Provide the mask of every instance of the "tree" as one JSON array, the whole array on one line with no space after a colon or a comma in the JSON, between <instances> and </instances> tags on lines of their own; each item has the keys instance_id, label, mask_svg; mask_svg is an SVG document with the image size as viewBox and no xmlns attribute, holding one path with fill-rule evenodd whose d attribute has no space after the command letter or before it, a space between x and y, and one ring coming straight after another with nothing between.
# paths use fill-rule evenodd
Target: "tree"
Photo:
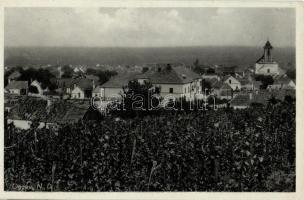
<instances>
[{"instance_id":1,"label":"tree","mask_svg":"<svg viewBox=\"0 0 304 200\"><path fill-rule=\"evenodd\" d=\"M124 87L123 86L122 102L116 105L119 110L113 111L112 114L117 114L122 117L130 117L143 116L149 114L154 113L152 108L158 106L160 102L156 97L160 91L160 88L156 88L149 82L144 82L144 84L141 84L137 81L129 81L128 85Z\"/></svg>"},{"instance_id":2,"label":"tree","mask_svg":"<svg viewBox=\"0 0 304 200\"><path fill-rule=\"evenodd\" d=\"M268 76L261 75L257 75L255 78L256 81L261 81L262 83L261 89L265 89L269 86L267 85L272 85L274 81L272 77L273 76L267 75Z\"/></svg>"},{"instance_id":3,"label":"tree","mask_svg":"<svg viewBox=\"0 0 304 200\"><path fill-rule=\"evenodd\" d=\"M61 70L62 70L63 74L62 77L65 78L71 78L73 74L73 70L72 67L71 67L68 65L64 65Z\"/></svg>"},{"instance_id":4,"label":"tree","mask_svg":"<svg viewBox=\"0 0 304 200\"><path fill-rule=\"evenodd\" d=\"M116 71L106 70L107 71L93 69L90 68L87 70L87 74L92 75L94 75L98 77L99 79L99 84L102 84L106 82L113 76L117 75L117 72Z\"/></svg>"},{"instance_id":5,"label":"tree","mask_svg":"<svg viewBox=\"0 0 304 200\"><path fill-rule=\"evenodd\" d=\"M51 81L52 78L56 78L55 77L49 70L45 69L40 69L28 68L30 69L23 70L23 69L19 71L21 75L18 80L26 81L30 82L36 80L41 83L41 85L43 89L48 88L51 90L52 90L56 89L56 85Z\"/></svg>"}]
</instances>

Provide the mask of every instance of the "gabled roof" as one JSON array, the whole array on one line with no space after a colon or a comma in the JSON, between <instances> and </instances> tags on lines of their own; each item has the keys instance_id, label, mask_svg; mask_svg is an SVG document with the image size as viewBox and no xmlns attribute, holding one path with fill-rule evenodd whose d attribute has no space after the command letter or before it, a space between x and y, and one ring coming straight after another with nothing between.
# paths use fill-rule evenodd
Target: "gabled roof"
<instances>
[{"instance_id":1,"label":"gabled roof","mask_svg":"<svg viewBox=\"0 0 304 200\"><path fill-rule=\"evenodd\" d=\"M129 81L134 80L136 76L137 75L141 74L137 72L130 72L128 73L122 73L114 76L110 78L110 80L100 86L102 88L122 88L122 87L127 85Z\"/></svg>"},{"instance_id":2,"label":"gabled roof","mask_svg":"<svg viewBox=\"0 0 304 200\"><path fill-rule=\"evenodd\" d=\"M191 70L190 69L183 66L177 66L175 67L171 67L171 69L165 69L167 68L162 69L159 71L155 71L151 70L147 72L146 73L144 76L149 79L154 84L184 84L189 83L196 79L200 79L201 77L196 73Z\"/></svg>"},{"instance_id":3,"label":"gabled roof","mask_svg":"<svg viewBox=\"0 0 304 200\"><path fill-rule=\"evenodd\" d=\"M7 89L28 89L28 82L26 81L12 81L4 88Z\"/></svg>"},{"instance_id":4,"label":"gabled roof","mask_svg":"<svg viewBox=\"0 0 304 200\"><path fill-rule=\"evenodd\" d=\"M95 93L99 93L101 90L101 86L98 86L94 88L92 92Z\"/></svg>"},{"instance_id":5,"label":"gabled roof","mask_svg":"<svg viewBox=\"0 0 304 200\"><path fill-rule=\"evenodd\" d=\"M60 78L62 79L58 79L57 82L59 88L64 87L71 87L74 80L73 78Z\"/></svg>"},{"instance_id":6,"label":"gabled roof","mask_svg":"<svg viewBox=\"0 0 304 200\"><path fill-rule=\"evenodd\" d=\"M290 78L282 76L278 77L275 79L273 84L289 84L290 82L291 81L292 81Z\"/></svg>"},{"instance_id":7,"label":"gabled roof","mask_svg":"<svg viewBox=\"0 0 304 200\"><path fill-rule=\"evenodd\" d=\"M234 76L230 75L227 75L223 77L223 80L224 82L228 80L226 79L232 78L238 81L239 83L240 81L240 80Z\"/></svg>"},{"instance_id":8,"label":"gabled roof","mask_svg":"<svg viewBox=\"0 0 304 200\"><path fill-rule=\"evenodd\" d=\"M94 80L96 83L99 79L99 77L94 75L85 75L86 80L87 79Z\"/></svg>"},{"instance_id":9,"label":"gabled roof","mask_svg":"<svg viewBox=\"0 0 304 200\"><path fill-rule=\"evenodd\" d=\"M87 109L75 108L71 109L69 109L66 113L64 117L63 117L61 122L66 123L74 123L82 119L86 113L87 111Z\"/></svg>"},{"instance_id":10,"label":"gabled roof","mask_svg":"<svg viewBox=\"0 0 304 200\"><path fill-rule=\"evenodd\" d=\"M8 79L16 79L20 77L21 75L19 71L14 71L13 73L9 75Z\"/></svg>"},{"instance_id":11,"label":"gabled roof","mask_svg":"<svg viewBox=\"0 0 304 200\"><path fill-rule=\"evenodd\" d=\"M76 86L84 90L88 89L92 89L93 87L93 80L88 79L84 78L82 78L77 80L73 83L76 85Z\"/></svg>"},{"instance_id":12,"label":"gabled roof","mask_svg":"<svg viewBox=\"0 0 304 200\"><path fill-rule=\"evenodd\" d=\"M88 104L82 105L77 105L81 103L75 102L55 101L48 107L46 101L39 98L27 97L18 99L14 106L8 114L8 118L11 119L27 120L31 121L34 120L38 120L42 122L55 123L70 123L80 119L84 116L84 113L88 110L89 106Z\"/></svg>"}]
</instances>

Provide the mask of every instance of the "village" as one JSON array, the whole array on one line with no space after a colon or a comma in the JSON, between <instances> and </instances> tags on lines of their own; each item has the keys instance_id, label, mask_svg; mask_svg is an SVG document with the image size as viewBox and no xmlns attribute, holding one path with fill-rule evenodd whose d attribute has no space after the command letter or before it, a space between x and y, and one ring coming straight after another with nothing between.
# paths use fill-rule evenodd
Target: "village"
<instances>
[{"instance_id":1,"label":"village","mask_svg":"<svg viewBox=\"0 0 304 200\"><path fill-rule=\"evenodd\" d=\"M57 77L49 79L53 89L37 80L19 80L22 76L21 72L13 69L8 77L7 84L5 87L5 109L9 123L13 122L16 127L26 129L30 128L33 120L36 119L40 121L40 127L61 123L72 123L85 118L93 118L102 114L97 111L92 112L90 100L91 102L92 97L101 99L106 104L121 98L123 94L123 88L131 81L137 81L141 84L148 82L152 84L154 88L160 88L160 98L184 98L188 101L193 101L199 99L206 101L211 97L217 101L214 101L217 107L231 107L235 109L242 109L247 108L254 104L267 105L268 101L272 98L283 101L286 96L295 97L295 80L287 76L286 72L276 62L272 52L273 48L268 40L263 48L262 56L254 64L254 68L249 67L241 71L237 71L235 67L209 66L200 68L200 74L195 69L201 66L189 66L182 63L156 63L146 64L142 66L135 65L130 69L112 73L107 80L101 81L97 75L92 73L88 73L89 70L82 66L70 67L70 77L65 77L61 66L57 68Z\"/></svg>"}]
</instances>

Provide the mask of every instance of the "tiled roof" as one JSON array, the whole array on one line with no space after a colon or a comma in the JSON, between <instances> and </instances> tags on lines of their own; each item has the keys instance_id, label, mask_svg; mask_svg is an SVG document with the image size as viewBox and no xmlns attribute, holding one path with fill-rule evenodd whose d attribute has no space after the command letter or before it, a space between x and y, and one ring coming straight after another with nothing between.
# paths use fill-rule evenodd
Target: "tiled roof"
<instances>
[{"instance_id":1,"label":"tiled roof","mask_svg":"<svg viewBox=\"0 0 304 200\"><path fill-rule=\"evenodd\" d=\"M73 123L78 121L82 119L87 111L87 109L75 108L71 109L69 109L64 116L61 121L63 123Z\"/></svg>"},{"instance_id":2,"label":"tiled roof","mask_svg":"<svg viewBox=\"0 0 304 200\"><path fill-rule=\"evenodd\" d=\"M94 80L96 83L99 79L99 77L94 75L85 75L86 79Z\"/></svg>"},{"instance_id":3,"label":"tiled roof","mask_svg":"<svg viewBox=\"0 0 304 200\"><path fill-rule=\"evenodd\" d=\"M88 104L77 106L82 102L65 102L61 101L55 102L49 107L47 107L47 103L45 100L28 97L23 99L19 99L19 103L14 106L9 113L8 118L11 119L27 120L31 121L34 120L38 120L42 122L57 123L66 123L75 122L75 120L82 118L89 107Z\"/></svg>"},{"instance_id":4,"label":"tiled roof","mask_svg":"<svg viewBox=\"0 0 304 200\"><path fill-rule=\"evenodd\" d=\"M193 80L201 78L198 74L187 68L183 66L177 66L175 67L171 67L171 69L163 68L159 71L155 70L150 70L143 74L138 77L142 78L148 78L154 84L183 84L192 82Z\"/></svg>"},{"instance_id":5,"label":"tiled roof","mask_svg":"<svg viewBox=\"0 0 304 200\"><path fill-rule=\"evenodd\" d=\"M80 78L80 79L75 80L73 84L74 84L78 87L84 90L88 89L92 89L93 87L93 80L88 79L84 78Z\"/></svg>"},{"instance_id":6,"label":"tiled roof","mask_svg":"<svg viewBox=\"0 0 304 200\"><path fill-rule=\"evenodd\" d=\"M128 73L122 73L114 76L110 78L111 79L102 85L101 84L101 88L121 88L126 85L127 85L129 81L133 80L136 76L137 75L141 74L137 72L130 72Z\"/></svg>"},{"instance_id":7,"label":"tiled roof","mask_svg":"<svg viewBox=\"0 0 304 200\"><path fill-rule=\"evenodd\" d=\"M231 104L233 106L247 106L251 104L252 103L259 103L265 105L269 102L267 101L273 97L274 97L279 100L283 101L287 95L291 96L291 97L295 98L295 94L296 95L294 90L276 90L272 91L262 90L257 93L252 93L252 99L250 99L250 94L248 93L239 94L232 99Z\"/></svg>"},{"instance_id":8,"label":"tiled roof","mask_svg":"<svg viewBox=\"0 0 304 200\"><path fill-rule=\"evenodd\" d=\"M279 77L275 79L273 84L290 84L288 83L292 80L287 77L281 77L283 76Z\"/></svg>"},{"instance_id":9,"label":"tiled roof","mask_svg":"<svg viewBox=\"0 0 304 200\"><path fill-rule=\"evenodd\" d=\"M7 89L27 89L28 87L28 82L26 81L12 81L4 88Z\"/></svg>"},{"instance_id":10,"label":"tiled roof","mask_svg":"<svg viewBox=\"0 0 304 200\"><path fill-rule=\"evenodd\" d=\"M108 82L104 83L101 87L106 88L120 88L125 85L127 85L129 81L136 79L148 79L154 84L182 84L189 83L196 79L200 79L200 76L191 70L183 66L178 66L174 67L171 67L171 69L167 69L166 67L162 67L160 71L156 69L152 69L143 74L137 72L121 74L115 76L111 78Z\"/></svg>"}]
</instances>

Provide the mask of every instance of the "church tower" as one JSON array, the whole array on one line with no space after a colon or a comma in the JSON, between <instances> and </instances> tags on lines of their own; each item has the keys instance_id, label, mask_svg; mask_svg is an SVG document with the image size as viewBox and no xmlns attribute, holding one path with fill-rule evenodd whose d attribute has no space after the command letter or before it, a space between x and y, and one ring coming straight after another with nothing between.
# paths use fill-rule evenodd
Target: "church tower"
<instances>
[{"instance_id":1,"label":"church tower","mask_svg":"<svg viewBox=\"0 0 304 200\"><path fill-rule=\"evenodd\" d=\"M267 41L264 47L264 62L273 62L272 57L272 52L271 52L273 48L269 41Z\"/></svg>"},{"instance_id":2,"label":"church tower","mask_svg":"<svg viewBox=\"0 0 304 200\"><path fill-rule=\"evenodd\" d=\"M278 63L277 63L273 60L273 56L272 53L273 47L269 41L267 39L267 41L264 46L264 52L261 58L256 61L255 68L255 74L264 75L278 75L282 73L282 70L279 68Z\"/></svg>"}]
</instances>

